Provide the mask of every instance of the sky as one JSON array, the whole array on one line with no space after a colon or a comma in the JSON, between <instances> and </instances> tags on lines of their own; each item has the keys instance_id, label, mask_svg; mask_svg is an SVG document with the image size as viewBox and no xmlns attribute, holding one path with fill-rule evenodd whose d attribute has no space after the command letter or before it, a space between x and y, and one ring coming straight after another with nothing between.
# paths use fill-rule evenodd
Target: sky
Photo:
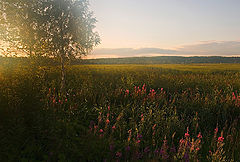
<instances>
[{"instance_id":1,"label":"sky","mask_svg":"<svg viewBox=\"0 0 240 162\"><path fill-rule=\"evenodd\" d=\"M94 13L94 15L98 21L95 29L99 34L101 38L101 42L87 58L117 57L150 56L166 55L199 56L205 55L210 56L240 56L240 14L239 10L240 4L240 0L89 0L90 4L90 8Z\"/></svg>"}]
</instances>

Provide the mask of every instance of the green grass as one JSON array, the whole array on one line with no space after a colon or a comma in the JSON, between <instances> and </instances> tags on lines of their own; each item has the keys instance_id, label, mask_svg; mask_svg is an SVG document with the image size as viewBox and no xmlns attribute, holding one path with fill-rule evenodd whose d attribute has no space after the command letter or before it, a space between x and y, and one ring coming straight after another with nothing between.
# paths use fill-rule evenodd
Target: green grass
<instances>
[{"instance_id":1,"label":"green grass","mask_svg":"<svg viewBox=\"0 0 240 162\"><path fill-rule=\"evenodd\" d=\"M63 98L59 95L60 75L60 68L55 66L51 67L40 67L29 65L6 64L0 68L0 161L105 161L119 160L124 161L128 160L133 161L139 160L148 161L161 160L167 157L173 161L184 161L188 154L190 161L198 160L203 161L223 161L240 160L240 133L239 129L240 101L237 97L240 89L240 64L194 64L182 65L178 64L144 65L79 65L67 67L67 96ZM217 137L224 136L223 142L217 142ZM200 144L197 136L201 132L202 138ZM185 136L188 127L190 137ZM191 143L193 138L194 142L189 146L182 143ZM218 132L214 131L217 126Z\"/></svg>"}]
</instances>

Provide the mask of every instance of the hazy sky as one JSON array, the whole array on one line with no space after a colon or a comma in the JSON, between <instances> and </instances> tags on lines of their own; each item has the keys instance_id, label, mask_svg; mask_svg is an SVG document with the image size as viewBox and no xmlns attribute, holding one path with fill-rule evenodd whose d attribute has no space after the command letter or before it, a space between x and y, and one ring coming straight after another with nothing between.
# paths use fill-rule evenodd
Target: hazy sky
<instances>
[{"instance_id":1,"label":"hazy sky","mask_svg":"<svg viewBox=\"0 0 240 162\"><path fill-rule=\"evenodd\" d=\"M167 55L225 55L240 55L240 14L239 10L240 6L240 0L90 0L90 7L98 21L96 30L99 32L101 39L101 45L98 46L90 57L113 57L132 56ZM120 53L125 50L125 54Z\"/></svg>"}]
</instances>

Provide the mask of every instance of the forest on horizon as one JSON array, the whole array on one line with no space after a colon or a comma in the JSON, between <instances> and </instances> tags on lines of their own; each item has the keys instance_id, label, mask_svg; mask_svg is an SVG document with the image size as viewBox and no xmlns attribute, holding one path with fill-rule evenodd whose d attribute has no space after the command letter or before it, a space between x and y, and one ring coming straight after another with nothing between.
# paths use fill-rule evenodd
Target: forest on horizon
<instances>
[{"instance_id":1,"label":"forest on horizon","mask_svg":"<svg viewBox=\"0 0 240 162\"><path fill-rule=\"evenodd\" d=\"M195 56L191 57L175 56L156 56L154 57L135 57L115 58L109 58L89 59L77 59L77 58L70 61L69 65L88 64L183 64L204 63L240 63L240 57L231 57L211 56ZM0 55L0 64L5 63L10 61L12 63L23 63L34 62L40 65L59 65L58 59L54 59L46 57L35 57L31 58L23 57L1 57Z\"/></svg>"}]
</instances>

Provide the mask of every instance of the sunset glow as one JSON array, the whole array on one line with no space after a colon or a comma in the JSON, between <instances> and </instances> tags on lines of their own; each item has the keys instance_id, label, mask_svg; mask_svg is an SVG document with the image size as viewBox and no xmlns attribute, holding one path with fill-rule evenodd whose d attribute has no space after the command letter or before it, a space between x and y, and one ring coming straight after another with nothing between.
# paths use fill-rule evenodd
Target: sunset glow
<instances>
[{"instance_id":1,"label":"sunset glow","mask_svg":"<svg viewBox=\"0 0 240 162\"><path fill-rule=\"evenodd\" d=\"M180 0L140 0L116 0L112 1L106 0L90 0L90 5L96 16L98 21L96 29L99 33L101 37L101 45L99 45L90 57L125 57L116 53L107 54L98 52L107 49L107 53L112 49L127 48L137 49L146 48L155 48L171 50L181 49L181 52L174 53L176 55L208 55L231 56L238 56L240 53L236 53L235 45L239 43L240 27L239 16L240 16L238 7L240 6L240 1L236 0L227 1L225 0L214 0L210 1L206 0ZM154 53L154 55L164 55L167 53ZM145 53L144 56L150 56L153 54ZM211 51L205 51L206 46ZM130 53L126 56L135 56ZM223 54L222 49L227 49ZM196 53L200 50L205 52ZM202 50L201 48L202 44L204 44ZM218 48L215 47L217 43Z\"/></svg>"}]
</instances>

